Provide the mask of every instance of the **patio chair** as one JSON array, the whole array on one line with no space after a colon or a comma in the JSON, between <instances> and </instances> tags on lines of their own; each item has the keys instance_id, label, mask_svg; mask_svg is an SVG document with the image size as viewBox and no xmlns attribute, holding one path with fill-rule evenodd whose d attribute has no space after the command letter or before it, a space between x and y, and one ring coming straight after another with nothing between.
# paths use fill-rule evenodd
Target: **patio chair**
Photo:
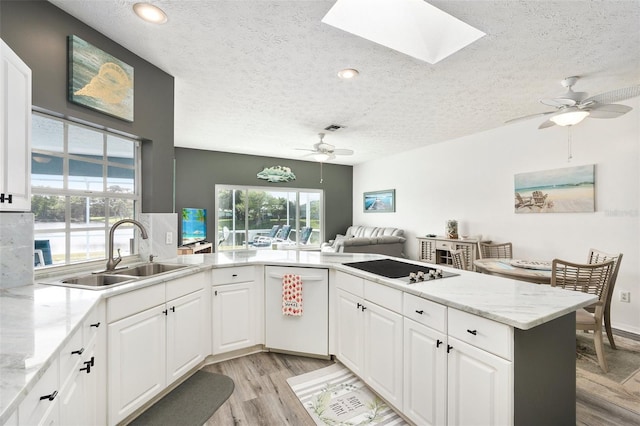
<instances>
[{"instance_id":1,"label":"patio chair","mask_svg":"<svg viewBox=\"0 0 640 426\"><path fill-rule=\"evenodd\" d=\"M614 260L609 260L601 263L587 264L574 263L554 258L552 262L552 271L551 286L592 294L598 297L598 301L594 304L595 310L591 313L584 309L576 310L576 330L594 331L594 345L600 367L606 373L608 369L603 346L602 327L604 312L604 307L608 304L610 279L614 269Z\"/></svg>"},{"instance_id":2,"label":"patio chair","mask_svg":"<svg viewBox=\"0 0 640 426\"><path fill-rule=\"evenodd\" d=\"M528 207L530 210L533 205L533 202L532 197L524 197L524 198L517 192L515 192L516 203L515 204L515 208L519 208Z\"/></svg>"},{"instance_id":3,"label":"patio chair","mask_svg":"<svg viewBox=\"0 0 640 426\"><path fill-rule=\"evenodd\" d=\"M311 227L302 227L300 231L300 236L298 240L299 245L300 244L307 244L309 240L312 233L313 228Z\"/></svg>"},{"instance_id":4,"label":"patio chair","mask_svg":"<svg viewBox=\"0 0 640 426\"><path fill-rule=\"evenodd\" d=\"M512 259L512 242L502 243L488 243L478 242L480 258L493 258Z\"/></svg>"},{"instance_id":5,"label":"patio chair","mask_svg":"<svg viewBox=\"0 0 640 426\"><path fill-rule=\"evenodd\" d=\"M284 225L276 235L274 239L273 238L273 242L284 242L289 241L289 237L292 230L292 226L288 225Z\"/></svg>"},{"instance_id":6,"label":"patio chair","mask_svg":"<svg viewBox=\"0 0 640 426\"><path fill-rule=\"evenodd\" d=\"M281 225L274 225L271 229L268 235L256 235L253 239L249 244L256 247L265 247L270 245L280 230Z\"/></svg>"},{"instance_id":7,"label":"patio chair","mask_svg":"<svg viewBox=\"0 0 640 426\"><path fill-rule=\"evenodd\" d=\"M614 267L612 272L608 289L608 296L606 304L604 308L604 324L607 336L611 346L613 349L617 349L613 337L610 319L610 307L614 289L623 254L610 254L592 248L589 252L588 259L589 264L601 263L610 260L614 260ZM596 307L593 305L585 308L588 312L594 312Z\"/></svg>"},{"instance_id":8,"label":"patio chair","mask_svg":"<svg viewBox=\"0 0 640 426\"><path fill-rule=\"evenodd\" d=\"M548 196L548 194L543 194L542 191L533 191L532 195L533 201L533 205L537 207L544 207L546 204L546 199Z\"/></svg>"}]
</instances>

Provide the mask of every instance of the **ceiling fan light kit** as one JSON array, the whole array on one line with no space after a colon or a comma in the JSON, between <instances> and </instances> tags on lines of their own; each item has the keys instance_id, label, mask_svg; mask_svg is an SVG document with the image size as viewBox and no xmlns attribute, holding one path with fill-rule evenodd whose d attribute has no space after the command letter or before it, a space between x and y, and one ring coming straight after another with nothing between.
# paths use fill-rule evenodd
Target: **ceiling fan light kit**
<instances>
[{"instance_id":1,"label":"ceiling fan light kit","mask_svg":"<svg viewBox=\"0 0 640 426\"><path fill-rule=\"evenodd\" d=\"M563 79L561 85L568 89L565 93L554 98L540 99L542 104L556 108L556 111L551 111L534 114L509 120L506 123L542 116L551 116L539 126L539 130L555 126L572 126L578 124L588 117L602 119L617 118L632 110L630 106L612 103L633 98L640 95L640 85L613 90L589 97L586 92L573 92L572 87L578 81L579 77L573 76Z\"/></svg>"},{"instance_id":2,"label":"ceiling fan light kit","mask_svg":"<svg viewBox=\"0 0 640 426\"><path fill-rule=\"evenodd\" d=\"M564 111L549 118L551 121L560 126L571 126L579 123L583 120L590 115L589 111L581 110L576 108L569 111Z\"/></svg>"}]
</instances>

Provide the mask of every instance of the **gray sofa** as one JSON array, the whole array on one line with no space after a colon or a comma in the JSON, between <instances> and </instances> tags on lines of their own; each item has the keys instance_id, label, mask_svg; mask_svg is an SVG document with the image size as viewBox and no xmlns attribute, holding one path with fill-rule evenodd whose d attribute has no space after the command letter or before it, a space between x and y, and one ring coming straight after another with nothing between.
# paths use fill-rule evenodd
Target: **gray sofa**
<instances>
[{"instance_id":1,"label":"gray sofa","mask_svg":"<svg viewBox=\"0 0 640 426\"><path fill-rule=\"evenodd\" d=\"M328 252L363 253L371 253L382 254L397 257L405 257L404 252L404 244L406 240L403 235L404 231L401 229L389 227L355 226L350 226L344 235L338 234L335 239L321 244L321 252Z\"/></svg>"}]
</instances>

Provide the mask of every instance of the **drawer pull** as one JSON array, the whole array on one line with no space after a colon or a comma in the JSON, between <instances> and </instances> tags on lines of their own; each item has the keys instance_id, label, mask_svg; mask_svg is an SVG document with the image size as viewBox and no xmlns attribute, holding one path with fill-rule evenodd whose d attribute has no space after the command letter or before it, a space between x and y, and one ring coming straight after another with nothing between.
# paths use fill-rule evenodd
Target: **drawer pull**
<instances>
[{"instance_id":1,"label":"drawer pull","mask_svg":"<svg viewBox=\"0 0 640 426\"><path fill-rule=\"evenodd\" d=\"M424 314L424 310L416 310L415 312L418 314L422 315Z\"/></svg>"},{"instance_id":2,"label":"drawer pull","mask_svg":"<svg viewBox=\"0 0 640 426\"><path fill-rule=\"evenodd\" d=\"M54 391L52 394L43 396L40 397L40 400L43 400L48 399L49 401L53 401L57 395L58 393L58 391Z\"/></svg>"},{"instance_id":3,"label":"drawer pull","mask_svg":"<svg viewBox=\"0 0 640 426\"><path fill-rule=\"evenodd\" d=\"M238 274L232 274L233 279L234 278L238 276Z\"/></svg>"},{"instance_id":4,"label":"drawer pull","mask_svg":"<svg viewBox=\"0 0 640 426\"><path fill-rule=\"evenodd\" d=\"M436 347L439 348L439 347L443 342L442 340L441 342L438 338L436 342Z\"/></svg>"},{"instance_id":5,"label":"drawer pull","mask_svg":"<svg viewBox=\"0 0 640 426\"><path fill-rule=\"evenodd\" d=\"M97 328L99 327L101 323L99 322L91 324L90 323L90 327L94 327Z\"/></svg>"},{"instance_id":6,"label":"drawer pull","mask_svg":"<svg viewBox=\"0 0 640 426\"><path fill-rule=\"evenodd\" d=\"M467 332L475 336L476 334L477 336L477 330L471 330L467 329Z\"/></svg>"},{"instance_id":7,"label":"drawer pull","mask_svg":"<svg viewBox=\"0 0 640 426\"><path fill-rule=\"evenodd\" d=\"M84 352L84 348L80 348L82 349L76 350L71 352L71 354L76 354L80 355Z\"/></svg>"}]
</instances>

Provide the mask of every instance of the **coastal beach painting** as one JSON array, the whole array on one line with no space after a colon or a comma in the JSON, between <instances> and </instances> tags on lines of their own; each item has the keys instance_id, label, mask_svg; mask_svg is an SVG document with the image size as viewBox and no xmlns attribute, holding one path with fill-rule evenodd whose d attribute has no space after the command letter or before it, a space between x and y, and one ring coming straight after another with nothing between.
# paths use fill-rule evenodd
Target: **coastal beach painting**
<instances>
[{"instance_id":1,"label":"coastal beach painting","mask_svg":"<svg viewBox=\"0 0 640 426\"><path fill-rule=\"evenodd\" d=\"M133 122L134 110L134 71L133 67L112 56L75 35L69 35L68 40L68 93L69 101L129 122Z\"/></svg>"},{"instance_id":2,"label":"coastal beach painting","mask_svg":"<svg viewBox=\"0 0 640 426\"><path fill-rule=\"evenodd\" d=\"M577 212L595 212L595 165L588 165L516 174L514 178L515 194L515 213L554 213Z\"/></svg>"},{"instance_id":3,"label":"coastal beach painting","mask_svg":"<svg viewBox=\"0 0 640 426\"><path fill-rule=\"evenodd\" d=\"M395 189L387 190L371 192L365 192L363 195L363 206L364 212L395 212Z\"/></svg>"}]
</instances>

